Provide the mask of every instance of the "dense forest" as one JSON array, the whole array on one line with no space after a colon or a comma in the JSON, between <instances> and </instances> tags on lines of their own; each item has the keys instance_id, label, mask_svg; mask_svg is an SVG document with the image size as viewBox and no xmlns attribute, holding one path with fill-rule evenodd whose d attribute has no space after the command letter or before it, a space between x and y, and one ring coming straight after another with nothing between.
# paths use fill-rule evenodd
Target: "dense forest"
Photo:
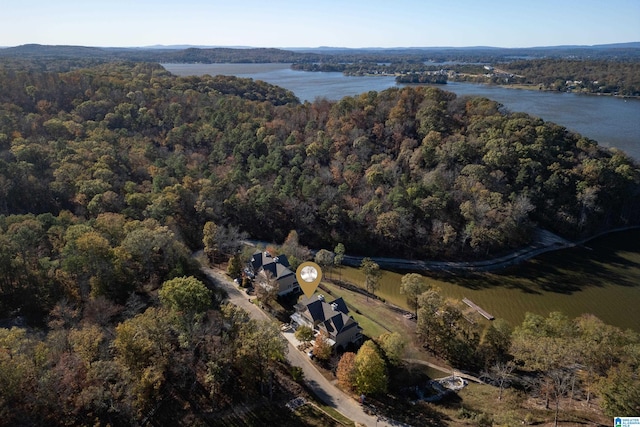
<instances>
[{"instance_id":1,"label":"dense forest","mask_svg":"<svg viewBox=\"0 0 640 427\"><path fill-rule=\"evenodd\" d=\"M69 212L87 220L103 213L116 213L135 220L153 219L163 226L172 226L190 248L198 247L203 223L209 221L237 226L255 239L281 242L291 229L298 230L303 242L312 247L331 247L342 241L355 252L425 258L459 258L480 257L526 244L534 227L546 228L571 238L620 225L635 224L639 214L637 165L622 152L599 148L596 143L556 125L519 113L505 113L497 103L484 99L463 99L434 88L421 87L372 92L333 103L328 101L300 104L290 92L259 82L231 77L176 78L157 65L108 65L64 73L2 70L0 133L2 194L1 214L35 214Z\"/></svg>"},{"instance_id":2,"label":"dense forest","mask_svg":"<svg viewBox=\"0 0 640 427\"><path fill-rule=\"evenodd\" d=\"M0 424L143 424L156 417L192 425L194 413L223 411L235 402L269 395L272 383L285 382L284 347L277 328L250 321L245 313L230 306L218 307L224 296L212 291L190 256L203 245L203 226L209 222L228 230L239 229L253 238L281 243L290 230L297 230L302 244L319 248L342 242L355 253L455 259L479 257L527 244L537 226L571 237L638 222L640 173L638 165L622 152L599 148L595 142L526 114L506 112L493 100L460 98L432 87L415 87L373 92L335 102L323 100L301 104L291 92L260 82L230 77L174 77L157 64L110 63L65 72L32 70L14 62L0 71L0 320Z\"/></svg>"}]
</instances>

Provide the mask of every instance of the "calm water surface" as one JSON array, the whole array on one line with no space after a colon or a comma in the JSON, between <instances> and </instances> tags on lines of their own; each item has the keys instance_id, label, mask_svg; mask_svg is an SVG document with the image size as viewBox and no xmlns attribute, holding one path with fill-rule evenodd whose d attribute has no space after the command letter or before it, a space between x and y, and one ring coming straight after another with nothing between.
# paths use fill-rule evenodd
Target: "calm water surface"
<instances>
[{"instance_id":1,"label":"calm water surface","mask_svg":"<svg viewBox=\"0 0 640 427\"><path fill-rule=\"evenodd\" d=\"M510 269L477 276L449 276L445 278L427 277L426 281L444 296L459 301L466 297L496 317L505 319L513 325L521 324L527 311L545 316L554 311L561 311L572 319L584 313L592 313L607 323L625 329L630 328L640 333L640 246L640 229L612 234L592 241L585 246L548 253ZM400 293L400 283L403 274L385 271L375 294L394 304L406 308L406 296ZM354 283L364 284L364 276L358 269L342 267L342 277Z\"/></svg>"},{"instance_id":2,"label":"calm water surface","mask_svg":"<svg viewBox=\"0 0 640 427\"><path fill-rule=\"evenodd\" d=\"M591 96L567 93L542 92L476 84L452 82L440 87L461 96L482 96L498 101L511 111L521 111L561 125L599 142L600 145L619 148L640 161L640 100L632 99L625 100L606 96ZM177 75L231 75L265 81L291 90L302 101L313 101L317 98L326 98L330 100L338 100L345 96L352 96L372 90L379 91L398 86L393 77L386 76L374 77L361 77L345 76L341 73L295 71L290 69L290 64L163 64L167 70Z\"/></svg>"}]
</instances>

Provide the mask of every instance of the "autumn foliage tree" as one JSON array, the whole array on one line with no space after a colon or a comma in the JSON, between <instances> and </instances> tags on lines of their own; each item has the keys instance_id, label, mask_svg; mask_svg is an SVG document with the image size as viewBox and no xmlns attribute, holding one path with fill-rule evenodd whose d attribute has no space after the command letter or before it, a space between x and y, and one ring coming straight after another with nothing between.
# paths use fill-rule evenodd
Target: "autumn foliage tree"
<instances>
[{"instance_id":1,"label":"autumn foliage tree","mask_svg":"<svg viewBox=\"0 0 640 427\"><path fill-rule=\"evenodd\" d=\"M336 371L336 375L338 382L343 389L349 391L353 390L355 386L355 363L356 353L350 352L345 352L341 357L338 364Z\"/></svg>"},{"instance_id":2,"label":"autumn foliage tree","mask_svg":"<svg viewBox=\"0 0 640 427\"><path fill-rule=\"evenodd\" d=\"M384 360L380 355L375 344L371 341L367 341L361 346L356 355L354 361L354 384L357 392L363 394L376 394L386 391L388 383L388 379Z\"/></svg>"},{"instance_id":3,"label":"autumn foliage tree","mask_svg":"<svg viewBox=\"0 0 640 427\"><path fill-rule=\"evenodd\" d=\"M325 333L321 332L316 336L313 348L313 353L316 358L324 362L328 361L331 357L333 353L333 348L328 339Z\"/></svg>"}]
</instances>

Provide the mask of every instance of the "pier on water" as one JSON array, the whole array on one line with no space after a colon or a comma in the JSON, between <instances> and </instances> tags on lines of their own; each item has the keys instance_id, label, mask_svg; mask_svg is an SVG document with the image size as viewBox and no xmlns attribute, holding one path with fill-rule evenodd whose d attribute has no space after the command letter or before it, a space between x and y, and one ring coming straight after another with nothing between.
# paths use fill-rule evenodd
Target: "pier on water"
<instances>
[{"instance_id":1,"label":"pier on water","mask_svg":"<svg viewBox=\"0 0 640 427\"><path fill-rule=\"evenodd\" d=\"M473 302L467 298L464 298L462 301L467 305L475 310L481 315L487 319L489 320L493 320L496 318Z\"/></svg>"}]
</instances>

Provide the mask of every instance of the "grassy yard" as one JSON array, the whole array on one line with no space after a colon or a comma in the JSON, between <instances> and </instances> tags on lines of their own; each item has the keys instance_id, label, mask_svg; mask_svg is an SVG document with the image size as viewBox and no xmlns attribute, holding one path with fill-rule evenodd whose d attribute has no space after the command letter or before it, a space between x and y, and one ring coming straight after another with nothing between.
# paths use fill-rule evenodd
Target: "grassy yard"
<instances>
[{"instance_id":1,"label":"grassy yard","mask_svg":"<svg viewBox=\"0 0 640 427\"><path fill-rule=\"evenodd\" d=\"M363 332L367 337L374 338L386 332L397 332L407 339L407 343L405 355L408 358L416 359L445 364L441 361L437 361L427 353L421 350L419 345L414 341L415 333L415 322L407 319L398 313L392 310L383 303L375 299L366 297L360 293L354 292L331 283L323 282L317 293L325 293L330 295L324 295L329 299L343 297L347 304L351 312L350 313L363 329Z\"/></svg>"}]
</instances>

